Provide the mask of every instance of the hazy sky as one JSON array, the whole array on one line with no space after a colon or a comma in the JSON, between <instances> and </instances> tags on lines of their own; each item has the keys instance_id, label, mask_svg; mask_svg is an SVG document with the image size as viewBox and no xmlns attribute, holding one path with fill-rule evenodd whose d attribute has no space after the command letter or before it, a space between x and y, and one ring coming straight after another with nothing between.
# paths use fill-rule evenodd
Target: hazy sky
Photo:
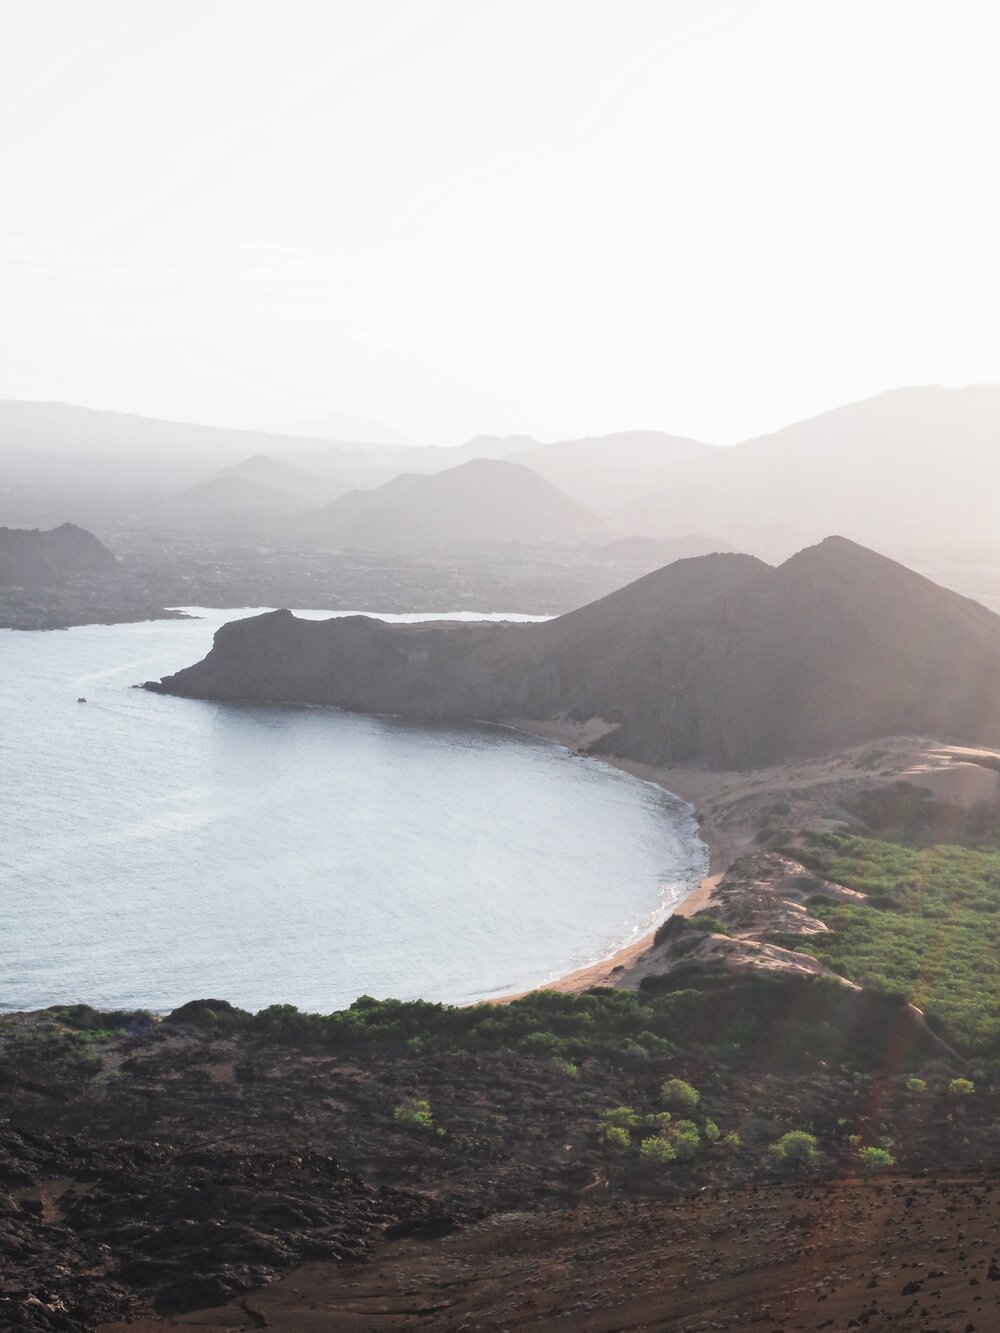
<instances>
[{"instance_id":1,"label":"hazy sky","mask_svg":"<svg viewBox=\"0 0 1000 1333\"><path fill-rule=\"evenodd\" d=\"M654 426L724 443L895 385L1000 380L1000 192L996 179L1000 10L993 0L192 0L0 0L0 397L53 399L220 424L257 425L354 412L383 419L417 440L452 443L478 430L552 437Z\"/></svg>"}]
</instances>

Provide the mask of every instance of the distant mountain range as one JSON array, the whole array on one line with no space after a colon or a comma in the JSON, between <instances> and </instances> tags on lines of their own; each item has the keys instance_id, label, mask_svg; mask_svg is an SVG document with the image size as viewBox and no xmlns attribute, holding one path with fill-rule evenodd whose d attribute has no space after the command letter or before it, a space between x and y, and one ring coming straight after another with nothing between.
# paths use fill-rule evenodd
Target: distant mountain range
<instances>
[{"instance_id":1,"label":"distant mountain range","mask_svg":"<svg viewBox=\"0 0 1000 1333\"><path fill-rule=\"evenodd\" d=\"M230 624L219 631L208 658L152 688L194 697L312 702L423 719L594 722L595 750L652 763L700 763L741 769L902 733L970 743L1000 743L1000 616L852 542L836 536L797 554L777 569L745 554L710 555L679 561L577 611L541 625L390 625L360 616L312 623L280 611Z\"/></svg>"},{"instance_id":2,"label":"distant mountain range","mask_svg":"<svg viewBox=\"0 0 1000 1333\"><path fill-rule=\"evenodd\" d=\"M33 587L54 584L73 574L113 572L117 567L116 557L93 534L71 524L65 524L50 530L0 528L0 585L8 587Z\"/></svg>"},{"instance_id":3,"label":"distant mountain range","mask_svg":"<svg viewBox=\"0 0 1000 1333\"><path fill-rule=\"evenodd\" d=\"M98 478L102 486L111 483L127 490L143 485L162 486L205 479L208 474L260 454L294 459L303 453L304 440L296 437L208 426L95 410L66 404L13 401L0 401L0 462L9 468L13 461L20 473L45 472L55 460L73 460ZM357 461L348 447L340 451L347 471ZM371 474L384 481L384 472ZM360 484L349 476L347 484Z\"/></svg>"},{"instance_id":4,"label":"distant mountain range","mask_svg":"<svg viewBox=\"0 0 1000 1333\"><path fill-rule=\"evenodd\" d=\"M318 511L305 514L294 524L297 532L307 539L336 546L362 546L372 548L482 546L513 543L574 545L609 537L610 527L528 468L501 460L476 459L431 475L404 474L371 491L355 490L336 499Z\"/></svg>"},{"instance_id":5,"label":"distant mountain range","mask_svg":"<svg viewBox=\"0 0 1000 1333\"><path fill-rule=\"evenodd\" d=\"M609 525L608 535L674 538L693 532L776 559L831 530L884 549L933 543L1000 543L995 497L1000 489L1000 385L982 385L958 390L929 386L893 390L731 447L721 448L649 430L543 444L524 436L479 436L456 448L415 447L395 442L323 441L179 423L49 403L0 402L0 480L30 481L42 498L62 486L57 512L79 512L63 495L69 486L90 497L88 511L108 512L108 495L165 494L190 489L216 475L242 476L317 507L354 489L371 490L404 475L442 473L479 458L524 466ZM245 507L257 523L264 497L244 488ZM229 487L228 522L237 526L241 500L236 487ZM53 462L76 459L79 466L53 471ZM31 508L19 497L19 522ZM368 502L353 500L350 505L362 512Z\"/></svg>"},{"instance_id":6,"label":"distant mountain range","mask_svg":"<svg viewBox=\"0 0 1000 1333\"><path fill-rule=\"evenodd\" d=\"M1000 385L984 385L958 389L929 386L896 389L825 413L768 435L684 461L664 488L623 504L616 516L626 530L661 535L708 528L738 542L751 535L787 548L831 529L880 546L905 542L999 540L996 496L1000 491Z\"/></svg>"},{"instance_id":7,"label":"distant mountain range","mask_svg":"<svg viewBox=\"0 0 1000 1333\"><path fill-rule=\"evenodd\" d=\"M352 414L332 414L324 417L268 428L266 433L303 438L346 441L358 445L413 447L413 442L400 432L383 422L363 416Z\"/></svg>"}]
</instances>

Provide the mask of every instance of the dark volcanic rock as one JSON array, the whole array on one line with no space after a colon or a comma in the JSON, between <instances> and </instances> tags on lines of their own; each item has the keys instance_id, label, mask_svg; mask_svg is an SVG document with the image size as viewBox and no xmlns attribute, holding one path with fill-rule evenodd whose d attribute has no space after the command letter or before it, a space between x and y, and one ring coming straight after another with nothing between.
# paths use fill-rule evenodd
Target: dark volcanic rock
<instances>
[{"instance_id":1,"label":"dark volcanic rock","mask_svg":"<svg viewBox=\"0 0 1000 1333\"><path fill-rule=\"evenodd\" d=\"M287 1268L307 1260L366 1259L374 1238L391 1228L448 1230L455 1225L454 1214L421 1194L368 1185L325 1154L242 1150L227 1144L192 1147L118 1140L102 1144L57 1134L35 1134L0 1131L0 1151L8 1176L32 1182L33 1193L0 1194L0 1261L8 1274L0 1316L0 1328L83 1330L110 1318L122 1318L150 1304L162 1312L178 1312L219 1303L236 1294L265 1285ZM52 1269L53 1253L59 1254L58 1273Z\"/></svg>"}]
</instances>

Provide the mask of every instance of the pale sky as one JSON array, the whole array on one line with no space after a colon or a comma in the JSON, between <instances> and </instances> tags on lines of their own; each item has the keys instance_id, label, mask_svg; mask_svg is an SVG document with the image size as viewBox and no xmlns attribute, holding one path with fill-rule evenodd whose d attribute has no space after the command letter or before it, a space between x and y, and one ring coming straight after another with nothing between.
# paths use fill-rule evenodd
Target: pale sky
<instances>
[{"instance_id":1,"label":"pale sky","mask_svg":"<svg viewBox=\"0 0 1000 1333\"><path fill-rule=\"evenodd\" d=\"M0 0L0 398L53 399L221 425L257 426L350 412L380 418L420 442L454 443L478 431L557 437L656 427L724 444L898 384L1000 381L1000 192L998 170L1000 7L991 0L159 0Z\"/></svg>"}]
</instances>

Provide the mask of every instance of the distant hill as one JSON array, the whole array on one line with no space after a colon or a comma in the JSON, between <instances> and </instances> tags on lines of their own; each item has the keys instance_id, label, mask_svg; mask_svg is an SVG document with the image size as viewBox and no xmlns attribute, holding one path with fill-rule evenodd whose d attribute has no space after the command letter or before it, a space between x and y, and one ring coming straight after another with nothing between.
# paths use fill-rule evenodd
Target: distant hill
<instances>
[{"instance_id":1,"label":"distant hill","mask_svg":"<svg viewBox=\"0 0 1000 1333\"><path fill-rule=\"evenodd\" d=\"M300 465L307 470L344 477L346 465L351 468L359 486L376 485L404 473L436 473L452 468L464 462L480 458L504 459L538 443L528 436L500 436L479 435L456 447L419 446L343 443L321 454L304 454L299 460Z\"/></svg>"},{"instance_id":2,"label":"distant hill","mask_svg":"<svg viewBox=\"0 0 1000 1333\"><path fill-rule=\"evenodd\" d=\"M252 521L287 517L302 510L304 501L266 484L242 476L219 476L170 497L163 507L164 516L178 526L194 526L203 529L223 524L228 534Z\"/></svg>"},{"instance_id":3,"label":"distant hill","mask_svg":"<svg viewBox=\"0 0 1000 1333\"><path fill-rule=\"evenodd\" d=\"M893 390L685 463L663 488L624 505L617 517L628 530L666 536L708 525L742 541L758 531L775 547L793 547L832 530L883 548L889 544L958 540L995 540L998 531L996 495L1000 492L1000 385L984 385L958 389L924 386Z\"/></svg>"},{"instance_id":4,"label":"distant hill","mask_svg":"<svg viewBox=\"0 0 1000 1333\"><path fill-rule=\"evenodd\" d=\"M18 587L43 586L61 581L68 576L76 574L114 572L117 568L117 558L93 534L72 524L65 524L50 530L0 528L0 585Z\"/></svg>"},{"instance_id":5,"label":"distant hill","mask_svg":"<svg viewBox=\"0 0 1000 1333\"><path fill-rule=\"evenodd\" d=\"M776 569L749 555L724 554L679 561L577 611L541 625L389 625L360 616L323 622L299 621L284 611L224 626L208 658L156 687L198 697L318 702L418 718L558 721L602 719L606 733L591 748L655 764L688 762L743 769L894 735L925 735L956 742L998 744L1000 734L1000 617L869 550L836 536L803 551Z\"/></svg>"},{"instance_id":6,"label":"distant hill","mask_svg":"<svg viewBox=\"0 0 1000 1333\"><path fill-rule=\"evenodd\" d=\"M606 536L609 530L604 524L556 488L524 467L503 461L477 459L432 475L404 474L375 489L348 493L318 511L305 515L295 524L298 534L333 545L381 548L413 546L483 546L501 543L555 543L572 545Z\"/></svg>"},{"instance_id":7,"label":"distant hill","mask_svg":"<svg viewBox=\"0 0 1000 1333\"><path fill-rule=\"evenodd\" d=\"M712 446L657 431L629 431L603 436L568 440L533 446L511 455L511 460L524 464L562 489L581 503L603 514L608 514L622 505L657 492L671 485L681 465L708 458L719 451Z\"/></svg>"},{"instance_id":8,"label":"distant hill","mask_svg":"<svg viewBox=\"0 0 1000 1333\"><path fill-rule=\"evenodd\" d=\"M351 481L339 481L330 476L320 475L264 454L258 454L220 471L219 478L243 479L263 485L287 496L311 502L315 504L325 499L330 500L352 488Z\"/></svg>"}]
</instances>

